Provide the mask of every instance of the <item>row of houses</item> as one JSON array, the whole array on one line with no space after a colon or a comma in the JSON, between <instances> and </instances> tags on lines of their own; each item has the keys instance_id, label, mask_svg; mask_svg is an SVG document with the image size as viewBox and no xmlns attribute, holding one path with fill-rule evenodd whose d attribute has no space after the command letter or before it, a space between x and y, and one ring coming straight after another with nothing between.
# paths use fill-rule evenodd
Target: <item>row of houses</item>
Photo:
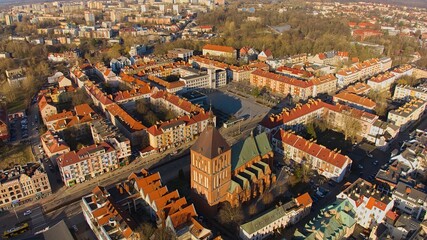
<instances>
[{"instance_id":1,"label":"row of houses","mask_svg":"<svg viewBox=\"0 0 427 240\"><path fill-rule=\"evenodd\" d=\"M188 203L186 197L181 197L178 191L169 191L167 186L163 186L161 177L159 173L150 173L144 169L139 172L132 173L124 182L119 183L109 189L99 186L94 188L92 193L82 198L82 205L83 214L88 224L98 239L110 239L114 238L127 239L139 239L141 236L137 228L140 223L135 218L136 215L140 216L141 212L145 212L147 219L154 223L157 227L169 229L177 239L210 239L212 236L212 232L201 224L198 219L198 215L193 204ZM158 238L159 236L154 235L146 237Z\"/></svg>"}]
</instances>

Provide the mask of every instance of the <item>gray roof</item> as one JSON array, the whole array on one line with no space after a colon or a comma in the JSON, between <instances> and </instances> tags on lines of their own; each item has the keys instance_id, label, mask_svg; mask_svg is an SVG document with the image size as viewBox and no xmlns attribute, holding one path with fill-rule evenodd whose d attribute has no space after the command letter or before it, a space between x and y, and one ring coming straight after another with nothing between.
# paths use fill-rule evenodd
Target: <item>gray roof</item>
<instances>
[{"instance_id":1,"label":"gray roof","mask_svg":"<svg viewBox=\"0 0 427 240\"><path fill-rule=\"evenodd\" d=\"M218 156L222 153L230 150L230 147L226 141L219 132L212 124L208 124L204 130L200 135L195 143L190 149L208 158L212 159Z\"/></svg>"},{"instance_id":2,"label":"gray roof","mask_svg":"<svg viewBox=\"0 0 427 240\"><path fill-rule=\"evenodd\" d=\"M395 190L393 194L394 195L411 202L415 204L422 204L427 201L427 194L420 191L400 181L397 185Z\"/></svg>"},{"instance_id":3,"label":"gray roof","mask_svg":"<svg viewBox=\"0 0 427 240\"><path fill-rule=\"evenodd\" d=\"M64 221L65 220L61 220L60 222L55 225L51 227L46 231L38 234L27 239L36 240L55 240L59 239L64 240L72 240L74 239L67 226Z\"/></svg>"}]
</instances>

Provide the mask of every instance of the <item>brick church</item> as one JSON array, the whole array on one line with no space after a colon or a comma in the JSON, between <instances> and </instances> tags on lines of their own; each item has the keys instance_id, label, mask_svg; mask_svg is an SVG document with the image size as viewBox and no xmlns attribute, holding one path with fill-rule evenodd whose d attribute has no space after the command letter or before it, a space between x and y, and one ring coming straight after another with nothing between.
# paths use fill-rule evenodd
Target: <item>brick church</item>
<instances>
[{"instance_id":1,"label":"brick church","mask_svg":"<svg viewBox=\"0 0 427 240\"><path fill-rule=\"evenodd\" d=\"M191 148L191 187L195 202L198 205L202 208L209 208L215 210L219 203L227 201L233 206L237 206L244 202L261 194L275 182L276 177L271 171L271 166L273 159L273 152L266 134L264 133L254 136L252 135L230 147L211 121Z\"/></svg>"}]
</instances>

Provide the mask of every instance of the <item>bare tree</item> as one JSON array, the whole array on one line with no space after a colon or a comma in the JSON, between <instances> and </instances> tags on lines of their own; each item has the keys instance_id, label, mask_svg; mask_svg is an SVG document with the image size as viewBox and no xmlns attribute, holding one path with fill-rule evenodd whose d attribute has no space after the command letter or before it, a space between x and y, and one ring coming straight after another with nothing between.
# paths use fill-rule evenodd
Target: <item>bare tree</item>
<instances>
[{"instance_id":1,"label":"bare tree","mask_svg":"<svg viewBox=\"0 0 427 240\"><path fill-rule=\"evenodd\" d=\"M346 113L343 114L343 120L342 118L343 123L342 130L344 134L345 138L345 140L352 139L356 139L358 135L362 129L362 124L355 118Z\"/></svg>"},{"instance_id":2,"label":"bare tree","mask_svg":"<svg viewBox=\"0 0 427 240\"><path fill-rule=\"evenodd\" d=\"M249 207L248 211L250 216L251 216L255 215L258 211L258 209L256 205L257 204L251 204Z\"/></svg>"},{"instance_id":3,"label":"bare tree","mask_svg":"<svg viewBox=\"0 0 427 240\"><path fill-rule=\"evenodd\" d=\"M236 225L242 223L243 219L244 219L244 215L242 211L241 207L237 207L233 208L227 201L221 208L219 211L218 216L219 221L223 224L225 225L229 224Z\"/></svg>"}]
</instances>

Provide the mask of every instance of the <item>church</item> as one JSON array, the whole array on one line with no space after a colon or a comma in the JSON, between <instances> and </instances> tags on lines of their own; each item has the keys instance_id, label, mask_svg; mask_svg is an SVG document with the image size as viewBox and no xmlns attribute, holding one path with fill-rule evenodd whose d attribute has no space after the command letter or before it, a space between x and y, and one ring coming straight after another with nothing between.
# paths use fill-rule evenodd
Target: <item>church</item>
<instances>
[{"instance_id":1,"label":"church","mask_svg":"<svg viewBox=\"0 0 427 240\"><path fill-rule=\"evenodd\" d=\"M219 203L227 201L234 207L261 194L275 182L276 176L272 173L271 169L273 158L273 152L266 134L262 133L256 136L252 135L230 147L211 121L201 134L195 143L191 148L191 188L197 205L208 208L215 209Z\"/></svg>"}]
</instances>

